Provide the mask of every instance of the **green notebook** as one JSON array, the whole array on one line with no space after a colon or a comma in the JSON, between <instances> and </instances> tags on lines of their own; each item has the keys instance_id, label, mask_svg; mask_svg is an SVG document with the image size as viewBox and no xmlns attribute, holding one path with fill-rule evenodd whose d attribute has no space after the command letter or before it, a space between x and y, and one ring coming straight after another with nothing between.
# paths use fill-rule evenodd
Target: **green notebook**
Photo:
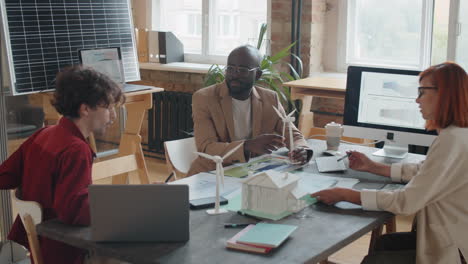
<instances>
[{"instance_id":1,"label":"green notebook","mask_svg":"<svg viewBox=\"0 0 468 264\"><path fill-rule=\"evenodd\" d=\"M297 229L297 226L280 224L258 223L255 227L251 229L246 233L241 236L237 241L237 243L245 244L250 245L262 246L275 248L279 246L283 241L287 239L294 230Z\"/></svg>"}]
</instances>

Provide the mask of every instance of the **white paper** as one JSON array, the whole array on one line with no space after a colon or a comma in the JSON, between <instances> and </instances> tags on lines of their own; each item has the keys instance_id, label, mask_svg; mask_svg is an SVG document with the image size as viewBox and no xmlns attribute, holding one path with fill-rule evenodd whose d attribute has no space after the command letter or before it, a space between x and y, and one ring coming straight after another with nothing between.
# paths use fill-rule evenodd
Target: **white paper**
<instances>
[{"instance_id":1,"label":"white paper","mask_svg":"<svg viewBox=\"0 0 468 264\"><path fill-rule=\"evenodd\" d=\"M216 197L216 175L209 173L200 173L195 175L171 182L168 184L187 184L189 187L189 200L211 197ZM221 196L224 196L236 190L241 188L242 184L241 185L242 179L240 179L229 177L225 177L225 181L224 188L221 183L220 190Z\"/></svg>"}]
</instances>

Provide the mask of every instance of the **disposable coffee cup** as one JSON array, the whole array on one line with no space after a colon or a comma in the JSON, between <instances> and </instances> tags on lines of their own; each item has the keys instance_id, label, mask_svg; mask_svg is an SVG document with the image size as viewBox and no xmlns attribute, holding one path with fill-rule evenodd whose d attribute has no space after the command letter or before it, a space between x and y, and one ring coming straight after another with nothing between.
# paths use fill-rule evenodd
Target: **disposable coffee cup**
<instances>
[{"instance_id":1,"label":"disposable coffee cup","mask_svg":"<svg viewBox=\"0 0 468 264\"><path fill-rule=\"evenodd\" d=\"M325 127L326 131L326 136L327 150L332 150L336 151L338 150L342 134L343 134L343 129L342 125L334 122L330 122L332 123L328 123Z\"/></svg>"}]
</instances>

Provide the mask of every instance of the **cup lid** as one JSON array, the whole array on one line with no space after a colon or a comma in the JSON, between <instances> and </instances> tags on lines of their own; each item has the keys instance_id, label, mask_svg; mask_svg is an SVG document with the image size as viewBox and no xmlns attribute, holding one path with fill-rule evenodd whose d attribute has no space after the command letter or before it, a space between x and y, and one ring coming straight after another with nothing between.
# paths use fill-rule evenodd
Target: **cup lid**
<instances>
[{"instance_id":1,"label":"cup lid","mask_svg":"<svg viewBox=\"0 0 468 264\"><path fill-rule=\"evenodd\" d=\"M333 122L326 124L325 128L330 127L341 127L341 124Z\"/></svg>"}]
</instances>

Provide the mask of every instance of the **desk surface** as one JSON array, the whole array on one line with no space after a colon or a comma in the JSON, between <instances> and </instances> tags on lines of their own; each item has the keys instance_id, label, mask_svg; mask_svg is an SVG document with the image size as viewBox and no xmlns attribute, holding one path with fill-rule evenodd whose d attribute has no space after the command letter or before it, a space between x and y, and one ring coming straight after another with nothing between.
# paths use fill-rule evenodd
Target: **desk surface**
<instances>
[{"instance_id":1,"label":"desk surface","mask_svg":"<svg viewBox=\"0 0 468 264\"><path fill-rule=\"evenodd\" d=\"M322 90L344 92L346 89L346 78L321 77L310 77L302 79L288 82L287 82L282 85L295 88L317 89Z\"/></svg>"},{"instance_id":2,"label":"desk surface","mask_svg":"<svg viewBox=\"0 0 468 264\"><path fill-rule=\"evenodd\" d=\"M215 216L208 216L204 210L190 211L190 240L186 243L96 243L91 240L91 229L87 227L74 227L63 224L56 220L45 221L37 226L38 234L78 247L87 249L104 256L110 256L133 263L243 263L301 263L309 261L312 263L321 261L361 236L369 232L392 216L390 213L365 211L358 208L342 209L321 204L316 204L277 222L295 225L299 227L282 246L267 255L259 255L236 251L226 250L225 245L226 241L237 233L241 229L225 229L222 225L226 222L252 221L234 213ZM330 173L329 176L353 177L378 182L389 182L388 178L348 170L344 173ZM325 150L325 142L320 140L308 140L315 152L314 157L320 156L321 151ZM369 153L373 152L373 149L359 146L341 145L340 150L354 149ZM311 162L303 171L311 172L311 178L317 170L315 163ZM425 156L410 154L406 160L414 162L421 160ZM380 158L374 159L390 163L397 160L384 160Z\"/></svg>"},{"instance_id":3,"label":"desk surface","mask_svg":"<svg viewBox=\"0 0 468 264\"><path fill-rule=\"evenodd\" d=\"M154 87L154 88L143 90L136 91L125 93L124 94L126 97L138 95L147 94L151 93L160 92L164 91L164 88Z\"/></svg>"}]
</instances>

